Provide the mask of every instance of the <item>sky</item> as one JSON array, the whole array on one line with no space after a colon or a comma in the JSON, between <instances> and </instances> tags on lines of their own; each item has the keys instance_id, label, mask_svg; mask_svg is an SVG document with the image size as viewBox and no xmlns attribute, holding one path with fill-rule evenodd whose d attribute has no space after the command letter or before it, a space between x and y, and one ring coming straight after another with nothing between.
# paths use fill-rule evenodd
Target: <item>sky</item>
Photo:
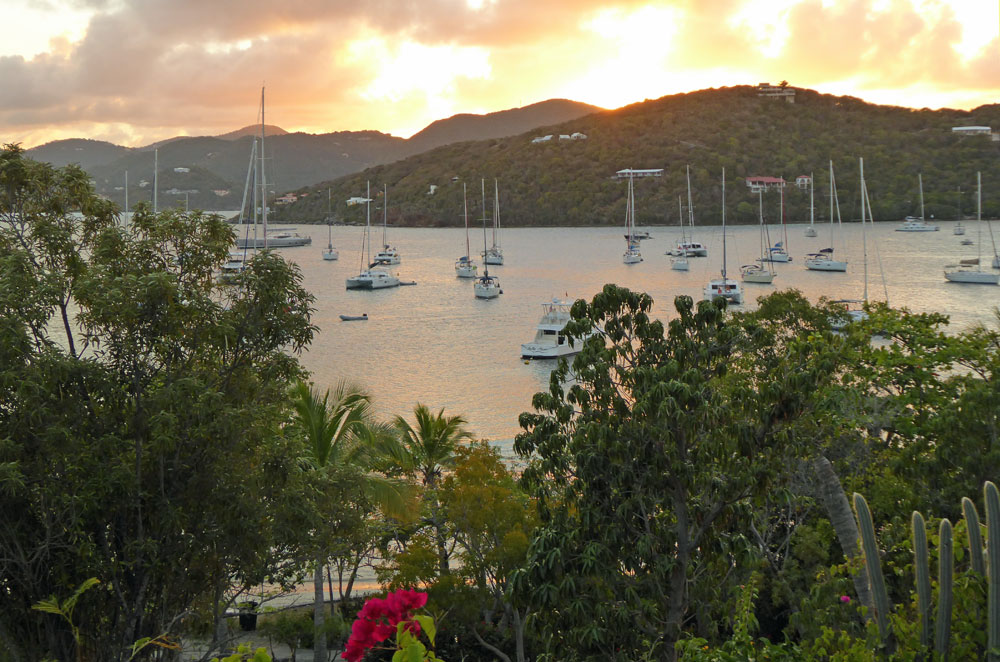
<instances>
[{"instance_id":1,"label":"sky","mask_svg":"<svg viewBox=\"0 0 1000 662\"><path fill-rule=\"evenodd\" d=\"M216 135L259 122L260 87L266 87L266 123L309 133L372 129L407 138L434 120L460 113L487 113L554 98L568 98L607 108L704 88L786 80L793 86L859 97L870 102L922 108L970 108L1000 100L1000 2L995 0L440 0L0 0L6 31L0 43L0 142L30 146L77 136L136 147L179 135Z\"/></svg>"}]
</instances>

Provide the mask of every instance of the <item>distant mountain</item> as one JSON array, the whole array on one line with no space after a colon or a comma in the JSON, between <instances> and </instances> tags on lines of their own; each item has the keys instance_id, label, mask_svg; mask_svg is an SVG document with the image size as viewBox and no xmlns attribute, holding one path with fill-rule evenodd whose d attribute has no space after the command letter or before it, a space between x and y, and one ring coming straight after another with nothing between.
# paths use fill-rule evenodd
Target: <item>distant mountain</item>
<instances>
[{"instance_id":1,"label":"distant mountain","mask_svg":"<svg viewBox=\"0 0 1000 662\"><path fill-rule=\"evenodd\" d=\"M481 115L461 114L433 122L424 129L411 137L407 142L408 149L414 154L452 143L512 136L541 127L558 124L603 110L595 106L565 99L553 99L523 107Z\"/></svg>"},{"instance_id":2,"label":"distant mountain","mask_svg":"<svg viewBox=\"0 0 1000 662\"><path fill-rule=\"evenodd\" d=\"M278 194L404 158L429 149L456 142L501 137L579 117L594 110L594 106L558 99L485 115L459 115L435 122L408 140L375 131L348 131L323 134L290 133L275 125L266 126L269 188ZM188 205L205 209L233 209L240 206L250 155L252 137L259 134L259 126L250 126L215 137L177 137L135 149L89 140L64 140L54 142L26 151L31 158L60 165L79 162L94 179L98 192L123 205L125 172L129 173L129 204L152 198L153 150L157 148L161 178L159 199L183 200L180 196L161 192L178 187L164 187L164 175L178 167L205 176L189 177L186 185Z\"/></svg>"},{"instance_id":3,"label":"distant mountain","mask_svg":"<svg viewBox=\"0 0 1000 662\"><path fill-rule=\"evenodd\" d=\"M27 155L38 161L48 162L60 167L73 163L77 163L86 170L110 163L132 151L130 148L120 146L104 141L84 139L67 139L52 142L26 151Z\"/></svg>"},{"instance_id":4,"label":"distant mountain","mask_svg":"<svg viewBox=\"0 0 1000 662\"><path fill-rule=\"evenodd\" d=\"M216 136L218 138L226 140L233 140L247 136L256 136L260 135L260 125L249 125L238 130ZM273 125L265 125L265 137L281 135L286 135L288 132L280 127Z\"/></svg>"},{"instance_id":5,"label":"distant mountain","mask_svg":"<svg viewBox=\"0 0 1000 662\"><path fill-rule=\"evenodd\" d=\"M637 179L635 193L638 224L678 224L678 196L685 193L685 166L690 164L696 224L718 224L721 217L721 175L726 170L727 220L732 223L757 223L757 195L749 190L745 178L757 175L783 177L790 182L784 194L785 215L790 223L809 222L809 190L795 187L797 175L815 175L815 217L819 223L829 219L828 161L833 159L843 220L860 218L858 157L863 157L871 204L877 220L893 220L919 212L917 175L922 172L927 215L947 219L975 214L974 196L955 193L974 190L977 170L983 173L983 214L1000 216L1000 142L994 140L1000 130L1000 105L986 105L971 111L914 109L870 104L853 97L825 95L808 89L795 88L795 102L759 95L756 87L738 86L674 95L588 115L543 129L552 139L534 143L543 130L532 130L516 136L452 144L301 190L307 196L275 213L274 221L321 222L326 215L326 189L330 187L337 217L348 222L358 221L364 211L343 202L365 191L365 181L389 186L389 222L404 225L459 225L463 182L471 183L469 208L478 208L479 178L499 179L501 222L507 225L607 225L624 223L626 186L614 173L625 168L663 168L662 177ZM780 223L779 192L764 194L765 220ZM992 126L994 135L960 135L951 129L962 124ZM560 139L575 133L586 134L586 139Z\"/></svg>"}]
</instances>

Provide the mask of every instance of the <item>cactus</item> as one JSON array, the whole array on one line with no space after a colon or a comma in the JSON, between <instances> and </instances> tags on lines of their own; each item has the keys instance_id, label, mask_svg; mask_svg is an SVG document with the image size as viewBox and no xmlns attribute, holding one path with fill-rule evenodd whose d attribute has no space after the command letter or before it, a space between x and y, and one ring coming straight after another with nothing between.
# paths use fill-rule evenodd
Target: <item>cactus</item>
<instances>
[{"instance_id":1,"label":"cactus","mask_svg":"<svg viewBox=\"0 0 1000 662\"><path fill-rule=\"evenodd\" d=\"M983 546L980 528L980 522L978 513L973 502L968 497L963 497L962 502L963 513L967 523L968 541L969 542L971 565L972 569L981 576L986 577L986 567L983 554Z\"/></svg>"},{"instance_id":2,"label":"cactus","mask_svg":"<svg viewBox=\"0 0 1000 662\"><path fill-rule=\"evenodd\" d=\"M996 653L1000 644L1000 495L995 484L987 481L984 486L987 523L988 596L988 662L1000 662L1000 653Z\"/></svg>"},{"instance_id":3,"label":"cactus","mask_svg":"<svg viewBox=\"0 0 1000 662\"><path fill-rule=\"evenodd\" d=\"M867 503L862 495L854 492L853 499L861 536L865 565L873 595L876 609L876 620L883 645L888 651L892 651L892 635L889 620L889 601L886 587L880 564L880 559L871 516Z\"/></svg>"},{"instance_id":4,"label":"cactus","mask_svg":"<svg viewBox=\"0 0 1000 662\"><path fill-rule=\"evenodd\" d=\"M925 651L929 650L930 644L931 612L931 585L929 569L928 552L925 521L919 512L914 511L911 518L913 539L914 561L918 608L921 624L920 638L921 650Z\"/></svg>"},{"instance_id":5,"label":"cactus","mask_svg":"<svg viewBox=\"0 0 1000 662\"><path fill-rule=\"evenodd\" d=\"M938 607L936 622L935 644L936 658L942 662L947 662L948 652L950 641L951 617L953 598L953 574L954 562L952 525L948 519L942 519L940 524L939 537L939 584Z\"/></svg>"}]
</instances>

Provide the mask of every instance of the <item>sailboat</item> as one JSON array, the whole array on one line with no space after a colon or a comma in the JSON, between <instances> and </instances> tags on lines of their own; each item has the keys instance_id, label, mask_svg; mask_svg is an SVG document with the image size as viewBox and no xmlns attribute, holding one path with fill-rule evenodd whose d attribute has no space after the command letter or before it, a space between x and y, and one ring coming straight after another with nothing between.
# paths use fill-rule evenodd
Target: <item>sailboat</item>
<instances>
[{"instance_id":1,"label":"sailboat","mask_svg":"<svg viewBox=\"0 0 1000 662\"><path fill-rule=\"evenodd\" d=\"M278 248L310 245L312 241L311 237L299 235L293 228L278 228L273 230L274 234L269 234L273 231L268 227L267 217L268 213L267 187L266 172L264 167L265 159L264 145L265 131L265 91L262 86L260 111L261 123L258 175L260 195L259 203L263 232L263 236L259 238L255 235L254 239L246 238L237 238L237 248Z\"/></svg>"},{"instance_id":2,"label":"sailboat","mask_svg":"<svg viewBox=\"0 0 1000 662\"><path fill-rule=\"evenodd\" d=\"M500 235L500 211L497 180L495 180L494 208L493 213L492 246L483 252L484 264L491 265L503 265L504 261L503 252L501 248Z\"/></svg>"},{"instance_id":3,"label":"sailboat","mask_svg":"<svg viewBox=\"0 0 1000 662\"><path fill-rule=\"evenodd\" d=\"M639 240L635 235L635 212L634 193L633 174L631 169L629 169L628 190L626 205L626 232L625 236L627 245L623 258L623 264L634 264L643 261L639 247Z\"/></svg>"},{"instance_id":4,"label":"sailboat","mask_svg":"<svg viewBox=\"0 0 1000 662\"><path fill-rule=\"evenodd\" d=\"M684 271L689 271L689 263L686 254L681 254L671 257L671 267L673 270ZM679 216L679 222L681 230L681 236L680 243L682 244L686 241L684 229L683 208L680 195L678 196ZM689 188L689 195L690 193L690 186Z\"/></svg>"},{"instance_id":5,"label":"sailboat","mask_svg":"<svg viewBox=\"0 0 1000 662\"><path fill-rule=\"evenodd\" d=\"M926 223L924 212L924 205L922 181L922 174L918 173L918 178L920 202L920 218L909 216L906 217L902 226L896 228L896 231L905 232L916 232L939 231L939 226Z\"/></svg>"},{"instance_id":6,"label":"sailboat","mask_svg":"<svg viewBox=\"0 0 1000 662\"><path fill-rule=\"evenodd\" d=\"M466 253L455 262L456 276L460 278L475 278L477 275L477 268L470 256L471 255L468 230L468 210L465 184L463 182L463 195L464 217L466 240Z\"/></svg>"},{"instance_id":7,"label":"sailboat","mask_svg":"<svg viewBox=\"0 0 1000 662\"><path fill-rule=\"evenodd\" d=\"M376 264L387 265L393 265L400 264L401 258L396 248L390 246L387 240L387 185L384 184L383 201L383 223L382 248L376 255L374 261Z\"/></svg>"},{"instance_id":8,"label":"sailboat","mask_svg":"<svg viewBox=\"0 0 1000 662\"><path fill-rule=\"evenodd\" d=\"M863 263L863 280L864 286L862 299L843 299L831 301L844 306L843 313L830 318L831 328L836 331L841 331L850 323L862 321L868 318L868 314L865 309L868 305L868 276L866 220L866 208L869 218L873 219L864 177L863 158L859 157L859 169L861 196L861 216Z\"/></svg>"},{"instance_id":9,"label":"sailboat","mask_svg":"<svg viewBox=\"0 0 1000 662\"><path fill-rule=\"evenodd\" d=\"M366 187L366 220L361 253L361 268L357 276L346 279L346 290L357 289L372 290L400 286L400 281L396 276L383 269L377 268L377 263L371 262L370 257L371 244L370 183Z\"/></svg>"},{"instance_id":10,"label":"sailboat","mask_svg":"<svg viewBox=\"0 0 1000 662\"><path fill-rule=\"evenodd\" d=\"M1000 274L983 271L980 264L981 256L982 217L981 210L981 173L977 172L977 226L978 238L977 245L978 251L977 258L961 259L958 265L949 265L945 267L944 275L948 281L952 282L1000 285Z\"/></svg>"},{"instance_id":11,"label":"sailboat","mask_svg":"<svg viewBox=\"0 0 1000 662\"><path fill-rule=\"evenodd\" d=\"M489 262L484 259L484 274L477 279L474 284L474 294L476 298L485 299L490 299L497 298L502 292L498 278L489 275L488 268ZM487 238L485 208L485 185L483 180L483 224L484 256L488 253L487 248Z\"/></svg>"},{"instance_id":12,"label":"sailboat","mask_svg":"<svg viewBox=\"0 0 1000 662\"><path fill-rule=\"evenodd\" d=\"M688 164L687 169L688 207L689 224L691 233L690 239L682 236L682 240L678 242L674 250L670 252L670 255L688 257L708 257L707 249L701 242L695 241L693 237L694 219L693 208L691 198L690 175L690 167Z\"/></svg>"},{"instance_id":13,"label":"sailboat","mask_svg":"<svg viewBox=\"0 0 1000 662\"><path fill-rule=\"evenodd\" d=\"M813 173L810 173L809 179L810 195L810 225L805 229L804 234L807 237L817 237L817 232L814 226L814 180Z\"/></svg>"},{"instance_id":14,"label":"sailboat","mask_svg":"<svg viewBox=\"0 0 1000 662\"><path fill-rule=\"evenodd\" d=\"M788 241L787 234L787 227L785 222L784 207L784 185L782 184L779 189L780 193L780 215L783 238L782 241L777 242L768 250L767 255L760 259L763 261L787 263L793 260L787 251L787 245Z\"/></svg>"},{"instance_id":15,"label":"sailboat","mask_svg":"<svg viewBox=\"0 0 1000 662\"><path fill-rule=\"evenodd\" d=\"M332 245L332 228L333 222L332 207L331 190L328 188L328 215L326 219L328 227L328 247L323 251L322 256L325 261L334 261L339 259L339 253Z\"/></svg>"},{"instance_id":16,"label":"sailboat","mask_svg":"<svg viewBox=\"0 0 1000 662\"><path fill-rule=\"evenodd\" d=\"M723 243L721 279L711 279L704 289L704 296L705 300L711 301L717 298L724 298L728 303L737 305L743 303L743 295L739 281L727 278L726 259L726 233L725 210L725 171L723 167L722 178L722 227Z\"/></svg>"},{"instance_id":17,"label":"sailboat","mask_svg":"<svg viewBox=\"0 0 1000 662\"><path fill-rule=\"evenodd\" d=\"M760 263L750 264L741 266L741 274L743 282L762 284L771 284L776 275L770 262L765 259L767 248L770 242L767 233L767 228L764 222L762 200L762 189L758 189L759 205L760 241L761 256ZM766 270L764 267L765 263L767 266Z\"/></svg>"},{"instance_id":18,"label":"sailboat","mask_svg":"<svg viewBox=\"0 0 1000 662\"><path fill-rule=\"evenodd\" d=\"M818 253L807 254L805 262L806 268L810 270L838 272L847 272L847 262L833 259L834 247L834 219L833 214L836 201L837 227L840 227L841 220L834 175L832 159L829 163L830 173L830 247L821 249Z\"/></svg>"}]
</instances>

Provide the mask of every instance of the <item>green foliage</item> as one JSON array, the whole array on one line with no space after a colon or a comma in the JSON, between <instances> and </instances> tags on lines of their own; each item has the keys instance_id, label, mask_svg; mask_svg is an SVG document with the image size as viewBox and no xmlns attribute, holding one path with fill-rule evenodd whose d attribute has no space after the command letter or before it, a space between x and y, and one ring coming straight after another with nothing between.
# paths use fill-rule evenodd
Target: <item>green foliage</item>
<instances>
[{"instance_id":1,"label":"green foliage","mask_svg":"<svg viewBox=\"0 0 1000 662\"><path fill-rule=\"evenodd\" d=\"M267 653L265 647L259 647L255 649L248 645L240 645L235 652L230 655L223 658L212 658L211 662L271 662L272 658Z\"/></svg>"},{"instance_id":2,"label":"green foliage","mask_svg":"<svg viewBox=\"0 0 1000 662\"><path fill-rule=\"evenodd\" d=\"M526 567L516 575L515 592L536 609L535 624L539 627L549 656L585 659L634 659L656 645L671 649L679 638L691 604L722 605L735 586L718 578L754 565L756 553L744 535L752 513L804 440L796 435L795 423L816 404L811 398L832 375L838 358L819 329L806 319L798 328L785 322L797 307L810 307L799 295L785 293L752 314L727 314L723 306L676 298L677 316L667 328L649 317L652 299L608 284L591 302L577 301L567 331L578 337L591 328L601 329L574 361L571 388L562 386L571 373L564 362L554 371L549 392L534 395L535 414L521 414L522 433L515 441L515 450L529 461L522 478L539 502L541 523L529 547Z\"/></svg>"},{"instance_id":3,"label":"green foliage","mask_svg":"<svg viewBox=\"0 0 1000 662\"><path fill-rule=\"evenodd\" d=\"M280 433L286 389L302 372L294 354L312 339L311 298L301 287L299 271L273 253L258 254L238 286L221 285L212 277L232 246L232 230L218 217L173 211L156 214L140 207L127 230L119 225L110 206L93 195L86 177L77 168L56 169L24 159L16 147L0 151L0 464L4 506L0 511L0 579L6 594L0 605L0 645L27 659L72 658L73 638L69 626L24 608L49 596L68 593L92 576L106 589L87 593L88 610L76 614L92 655L103 660L125 660L134 641L162 635L196 598L223 585L255 583L282 570L278 556L287 553L300 536L292 522L301 499L300 443Z\"/></svg>"}]
</instances>

